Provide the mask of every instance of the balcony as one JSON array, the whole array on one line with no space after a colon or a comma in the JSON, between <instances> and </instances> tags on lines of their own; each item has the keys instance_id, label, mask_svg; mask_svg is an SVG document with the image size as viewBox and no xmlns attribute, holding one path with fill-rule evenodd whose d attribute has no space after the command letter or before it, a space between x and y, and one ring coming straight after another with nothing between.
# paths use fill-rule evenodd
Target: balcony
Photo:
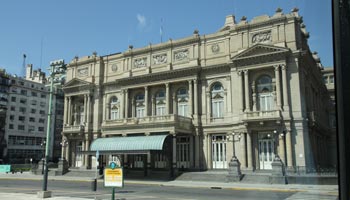
<instances>
[{"instance_id":1,"label":"balcony","mask_svg":"<svg viewBox=\"0 0 350 200\"><path fill-rule=\"evenodd\" d=\"M282 119L280 110L272 110L268 111L255 111L247 112L243 113L243 121L267 121L276 120L280 120Z\"/></svg>"},{"instance_id":2,"label":"balcony","mask_svg":"<svg viewBox=\"0 0 350 200\"><path fill-rule=\"evenodd\" d=\"M171 114L170 115L154 116L148 116L140 118L129 118L125 119L107 120L102 123L102 130L108 130L115 131L119 130L123 132L132 132L133 129L137 132L147 131L144 129L149 129L153 132L161 129L165 131L175 131L186 132L191 133L193 129L192 119L187 117Z\"/></svg>"},{"instance_id":3,"label":"balcony","mask_svg":"<svg viewBox=\"0 0 350 200\"><path fill-rule=\"evenodd\" d=\"M66 133L82 133L84 130L84 126L82 125L68 125L66 124L63 128L63 132Z\"/></svg>"}]
</instances>

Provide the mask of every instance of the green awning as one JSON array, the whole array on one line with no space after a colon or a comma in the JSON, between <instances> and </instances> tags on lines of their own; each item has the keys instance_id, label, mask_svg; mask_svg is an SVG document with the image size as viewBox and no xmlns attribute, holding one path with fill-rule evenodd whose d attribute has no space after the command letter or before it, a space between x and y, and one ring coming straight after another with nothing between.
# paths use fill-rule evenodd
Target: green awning
<instances>
[{"instance_id":1,"label":"green awning","mask_svg":"<svg viewBox=\"0 0 350 200\"><path fill-rule=\"evenodd\" d=\"M139 136L119 137L99 138L93 141L90 147L90 151L134 151L155 150L161 150L163 149L163 145L165 140L168 135L156 135L152 136Z\"/></svg>"}]
</instances>

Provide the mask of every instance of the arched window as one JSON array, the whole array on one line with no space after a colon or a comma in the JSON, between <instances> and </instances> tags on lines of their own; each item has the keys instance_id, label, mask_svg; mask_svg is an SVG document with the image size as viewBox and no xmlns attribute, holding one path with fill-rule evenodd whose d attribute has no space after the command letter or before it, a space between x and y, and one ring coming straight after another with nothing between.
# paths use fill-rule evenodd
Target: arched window
<instances>
[{"instance_id":1,"label":"arched window","mask_svg":"<svg viewBox=\"0 0 350 200\"><path fill-rule=\"evenodd\" d=\"M188 102L189 98L188 91L186 88L180 88L177 92L177 103L178 115L184 116L188 116Z\"/></svg>"},{"instance_id":2,"label":"arched window","mask_svg":"<svg viewBox=\"0 0 350 200\"><path fill-rule=\"evenodd\" d=\"M273 87L273 86L271 77L266 75L261 75L263 76L260 76L256 83L257 83L258 101L260 102L258 103L259 107L258 109L261 111L265 111L272 110L274 107Z\"/></svg>"},{"instance_id":3,"label":"arched window","mask_svg":"<svg viewBox=\"0 0 350 200\"><path fill-rule=\"evenodd\" d=\"M166 114L166 107L165 98L165 94L164 90L160 90L156 95L156 115L161 116Z\"/></svg>"},{"instance_id":4,"label":"arched window","mask_svg":"<svg viewBox=\"0 0 350 200\"><path fill-rule=\"evenodd\" d=\"M110 119L113 120L119 119L119 103L118 98L114 97L112 97L110 103Z\"/></svg>"},{"instance_id":5,"label":"arched window","mask_svg":"<svg viewBox=\"0 0 350 200\"><path fill-rule=\"evenodd\" d=\"M137 118L141 118L145 116L145 106L144 102L145 104L144 94L138 94L138 96L137 94L135 98L136 102L136 116Z\"/></svg>"},{"instance_id":6,"label":"arched window","mask_svg":"<svg viewBox=\"0 0 350 200\"><path fill-rule=\"evenodd\" d=\"M218 83L214 83L211 89L211 99L212 113L212 117L215 118L222 118L224 115L224 89L222 85L223 84L216 82Z\"/></svg>"}]
</instances>

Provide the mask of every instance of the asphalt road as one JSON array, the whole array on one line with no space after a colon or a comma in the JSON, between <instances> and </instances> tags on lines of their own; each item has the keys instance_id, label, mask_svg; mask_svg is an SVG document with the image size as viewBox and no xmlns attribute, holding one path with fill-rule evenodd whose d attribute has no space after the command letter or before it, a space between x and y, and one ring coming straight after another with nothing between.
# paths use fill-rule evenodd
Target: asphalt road
<instances>
[{"instance_id":1,"label":"asphalt road","mask_svg":"<svg viewBox=\"0 0 350 200\"><path fill-rule=\"evenodd\" d=\"M255 199L264 200L276 200L285 199L296 193L294 192L280 192L243 190L198 188L174 187L155 185L131 184L127 184L122 188L116 188L115 199L122 199L130 200L151 199L174 200L249 200ZM111 199L112 188L105 188L102 183L98 183L97 190L96 192L91 191L91 183L84 181L56 181L49 180L48 185L48 190L52 191L54 196L77 197L82 197L92 199ZM42 181L36 180L0 180L0 192L36 194L36 192L42 189Z\"/></svg>"}]
</instances>

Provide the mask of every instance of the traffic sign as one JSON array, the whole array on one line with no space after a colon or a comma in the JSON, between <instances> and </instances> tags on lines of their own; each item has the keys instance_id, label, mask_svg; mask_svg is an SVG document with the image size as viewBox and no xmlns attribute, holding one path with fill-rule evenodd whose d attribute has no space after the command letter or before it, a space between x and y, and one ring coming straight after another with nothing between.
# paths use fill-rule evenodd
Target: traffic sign
<instances>
[{"instance_id":1,"label":"traffic sign","mask_svg":"<svg viewBox=\"0 0 350 200\"><path fill-rule=\"evenodd\" d=\"M124 168L118 167L113 169L109 168L106 168L104 171L104 186L107 187L123 187L124 184L123 169Z\"/></svg>"}]
</instances>

